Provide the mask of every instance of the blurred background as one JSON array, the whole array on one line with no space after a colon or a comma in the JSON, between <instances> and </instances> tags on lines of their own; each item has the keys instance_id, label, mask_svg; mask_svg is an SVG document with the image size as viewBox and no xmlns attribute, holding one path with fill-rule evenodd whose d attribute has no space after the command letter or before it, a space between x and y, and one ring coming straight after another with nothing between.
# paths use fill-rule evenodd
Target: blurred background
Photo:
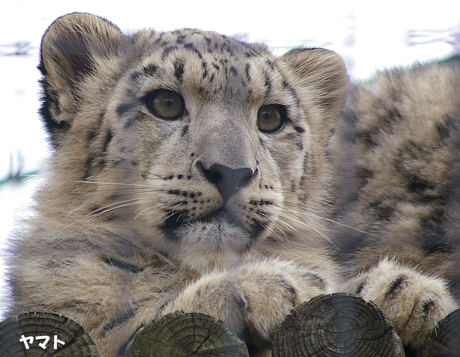
<instances>
[{"instance_id":1,"label":"blurred background","mask_svg":"<svg viewBox=\"0 0 460 357\"><path fill-rule=\"evenodd\" d=\"M162 0L115 2L88 0L71 1L33 0L17 0L5 2L0 6L0 238L0 320L5 306L7 289L3 278L6 270L4 262L8 255L5 248L9 237L20 220L30 214L31 197L40 181L40 171L45 165L49 150L38 114L40 89L37 82L41 76L37 68L41 36L56 17L75 11L88 12L105 17L120 27L123 32L132 33L141 28L150 27L161 32L185 27L216 31L249 42L265 42L276 55L280 55L294 47L301 46L323 47L338 52L345 60L351 79L356 82L371 77L375 71L395 66L406 66L417 61L423 62L447 57L455 53L460 54L460 1L440 0L433 2L423 2L412 0L363 1L359 0L313 1L305 0L263 1L234 0L221 2L202 0Z\"/></svg>"}]
</instances>

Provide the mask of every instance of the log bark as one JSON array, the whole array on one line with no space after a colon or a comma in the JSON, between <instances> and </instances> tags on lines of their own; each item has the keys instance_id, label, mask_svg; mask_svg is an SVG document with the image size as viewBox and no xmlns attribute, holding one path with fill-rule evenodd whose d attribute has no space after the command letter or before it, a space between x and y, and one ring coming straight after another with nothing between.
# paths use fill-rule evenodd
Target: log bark
<instances>
[{"instance_id":1,"label":"log bark","mask_svg":"<svg viewBox=\"0 0 460 357\"><path fill-rule=\"evenodd\" d=\"M249 357L246 345L232 334L230 332L223 322L217 320L210 316L199 313L191 313L175 312L154 321L145 327L139 330L127 349L127 356L132 357L170 357L202 356Z\"/></svg>"},{"instance_id":2,"label":"log bark","mask_svg":"<svg viewBox=\"0 0 460 357\"><path fill-rule=\"evenodd\" d=\"M457 309L445 318L435 330L427 341L420 356L423 357L456 357L460 356L460 309Z\"/></svg>"},{"instance_id":3,"label":"log bark","mask_svg":"<svg viewBox=\"0 0 460 357\"><path fill-rule=\"evenodd\" d=\"M332 294L317 297L295 309L280 326L275 333L273 343L273 357L289 357L314 356L323 357L341 356L366 357L403 357L404 353L401 342L388 319L374 303L366 302L357 296L345 294Z\"/></svg>"},{"instance_id":4,"label":"log bark","mask_svg":"<svg viewBox=\"0 0 460 357\"><path fill-rule=\"evenodd\" d=\"M51 313L35 312L31 312L7 319L0 324L0 357L27 357L44 356L62 357L66 356L85 357L100 357L97 347L92 339L76 321L61 315Z\"/></svg>"}]
</instances>

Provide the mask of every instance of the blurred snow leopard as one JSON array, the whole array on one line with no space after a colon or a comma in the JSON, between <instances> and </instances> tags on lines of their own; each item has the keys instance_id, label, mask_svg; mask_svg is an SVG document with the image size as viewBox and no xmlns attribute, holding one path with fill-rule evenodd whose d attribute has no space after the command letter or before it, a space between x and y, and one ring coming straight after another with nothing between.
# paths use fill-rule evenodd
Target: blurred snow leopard
<instances>
[{"instance_id":1,"label":"blurred snow leopard","mask_svg":"<svg viewBox=\"0 0 460 357\"><path fill-rule=\"evenodd\" d=\"M379 73L374 80L350 86L342 59L330 50L298 47L277 58L264 45L244 43L216 33L190 29L161 33L147 28L128 36L104 18L84 13L74 13L59 18L47 29L41 44L40 66L43 92L41 114L54 151L45 174L46 182L36 195L35 213L12 244L10 280L12 291L9 317L30 311L44 311L62 314L76 320L94 339L102 356L122 356L138 330L160 317L178 311L204 313L224 322L230 332L255 350L270 355L273 332L295 308L317 296L339 292L353 293L375 303L390 319L403 344L420 351L435 326L458 307L460 269L458 227L459 163L458 106L459 62L454 60Z\"/></svg>"}]
</instances>

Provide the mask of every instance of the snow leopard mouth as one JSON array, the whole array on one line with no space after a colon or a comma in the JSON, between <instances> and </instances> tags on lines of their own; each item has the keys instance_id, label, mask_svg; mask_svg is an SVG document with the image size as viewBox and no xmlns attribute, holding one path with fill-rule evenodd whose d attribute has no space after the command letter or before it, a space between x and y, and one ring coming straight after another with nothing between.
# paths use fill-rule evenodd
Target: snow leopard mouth
<instances>
[{"instance_id":1,"label":"snow leopard mouth","mask_svg":"<svg viewBox=\"0 0 460 357\"><path fill-rule=\"evenodd\" d=\"M182 237L186 231L195 229L199 227L203 230L202 234L205 238L207 227L217 227L225 236L225 230L230 228L233 232L237 229L241 230L241 236L249 237L251 241L256 240L259 235L264 231L264 226L261 222L254 220L249 228L245 227L239 219L223 208L221 208L208 214L192 219L194 220L189 219L186 211L169 211L168 218L162 223L161 228L167 240L174 242L180 242Z\"/></svg>"}]
</instances>

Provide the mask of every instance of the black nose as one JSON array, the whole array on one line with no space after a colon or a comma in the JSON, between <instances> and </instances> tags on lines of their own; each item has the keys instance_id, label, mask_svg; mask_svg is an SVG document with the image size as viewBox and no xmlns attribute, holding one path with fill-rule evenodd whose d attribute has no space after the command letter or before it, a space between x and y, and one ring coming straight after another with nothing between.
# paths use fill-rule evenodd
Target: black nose
<instances>
[{"instance_id":1,"label":"black nose","mask_svg":"<svg viewBox=\"0 0 460 357\"><path fill-rule=\"evenodd\" d=\"M199 169L208 181L216 186L225 202L232 196L238 192L242 187L246 186L257 173L257 169L254 171L248 168L233 169L219 164L214 164L208 169L204 168L201 162L198 162L197 165Z\"/></svg>"}]
</instances>

